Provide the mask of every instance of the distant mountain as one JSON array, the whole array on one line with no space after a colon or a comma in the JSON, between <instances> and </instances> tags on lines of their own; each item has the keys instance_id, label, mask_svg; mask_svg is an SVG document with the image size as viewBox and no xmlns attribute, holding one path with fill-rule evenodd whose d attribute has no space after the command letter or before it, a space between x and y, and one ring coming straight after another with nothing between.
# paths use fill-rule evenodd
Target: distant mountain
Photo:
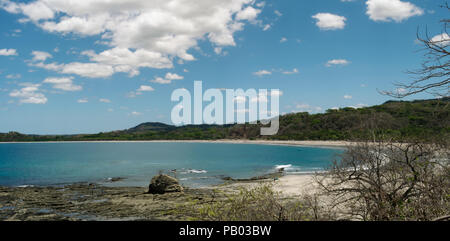
<instances>
[{"instance_id":1,"label":"distant mountain","mask_svg":"<svg viewBox=\"0 0 450 241\"><path fill-rule=\"evenodd\" d=\"M146 122L148 123L143 123L135 127L134 127L127 130L125 131L131 133L136 133L150 131L167 131L175 129L176 127L174 126L158 122Z\"/></svg>"},{"instance_id":2,"label":"distant mountain","mask_svg":"<svg viewBox=\"0 0 450 241\"><path fill-rule=\"evenodd\" d=\"M388 101L380 105L356 109L348 107L335 110L328 110L324 113L319 114L299 113L292 113L280 116L280 126L278 134L273 136L260 136L261 125L242 124L224 125L198 125L176 126L155 122L143 123L135 127L125 130L92 134L66 135L29 135L13 132L0 134L0 141L79 141L102 140L204 140L227 139L261 139L284 140L353 140L370 139L375 134L381 134L385 136L401 140L410 139L450 138L450 97L441 99L406 101Z\"/></svg>"}]
</instances>

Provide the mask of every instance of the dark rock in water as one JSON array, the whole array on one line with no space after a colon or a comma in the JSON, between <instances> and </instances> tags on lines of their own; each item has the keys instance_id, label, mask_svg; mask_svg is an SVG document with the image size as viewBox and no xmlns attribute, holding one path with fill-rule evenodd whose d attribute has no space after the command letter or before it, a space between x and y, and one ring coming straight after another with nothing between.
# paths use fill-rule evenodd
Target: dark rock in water
<instances>
[{"instance_id":1,"label":"dark rock in water","mask_svg":"<svg viewBox=\"0 0 450 241\"><path fill-rule=\"evenodd\" d=\"M108 178L107 181L110 182L117 182L127 179L123 177L111 177L113 178Z\"/></svg>"},{"instance_id":2,"label":"dark rock in water","mask_svg":"<svg viewBox=\"0 0 450 241\"><path fill-rule=\"evenodd\" d=\"M226 181L241 182L250 182L255 181L272 179L276 179L282 176L283 174L283 172L275 172L273 173L269 173L264 175L248 178L239 179L235 179L231 177L228 176L222 177L222 180Z\"/></svg>"},{"instance_id":3,"label":"dark rock in water","mask_svg":"<svg viewBox=\"0 0 450 241\"><path fill-rule=\"evenodd\" d=\"M162 194L172 192L181 192L183 191L183 187L179 184L178 180L170 176L162 174L161 174L152 178L151 182L150 183L148 193L155 194Z\"/></svg>"}]
</instances>

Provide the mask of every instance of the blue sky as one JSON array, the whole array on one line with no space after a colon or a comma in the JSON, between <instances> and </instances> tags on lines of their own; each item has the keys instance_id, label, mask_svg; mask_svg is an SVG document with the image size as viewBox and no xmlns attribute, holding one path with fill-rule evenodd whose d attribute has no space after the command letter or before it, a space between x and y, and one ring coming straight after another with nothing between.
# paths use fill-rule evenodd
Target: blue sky
<instances>
[{"instance_id":1,"label":"blue sky","mask_svg":"<svg viewBox=\"0 0 450 241\"><path fill-rule=\"evenodd\" d=\"M170 113L176 103L169 101L172 90L179 88L193 90L193 80L202 80L204 88L269 88L281 89L280 113L307 111L312 113L323 112L330 108L351 106L358 107L380 104L391 98L379 94L378 90L393 90L395 82L411 80L405 71L418 68L422 60L421 46L416 43L416 30L427 26L431 36L443 34L439 21L449 13L439 7L440 0L332 0L310 1L288 0L279 1L223 0L185 0L117 1L113 4L106 0L90 1L47 0L27 1L0 0L0 132L17 131L24 133L49 134L92 133L129 128L140 123L150 121L170 123ZM433 97L425 94L418 94L415 99Z\"/></svg>"}]
</instances>

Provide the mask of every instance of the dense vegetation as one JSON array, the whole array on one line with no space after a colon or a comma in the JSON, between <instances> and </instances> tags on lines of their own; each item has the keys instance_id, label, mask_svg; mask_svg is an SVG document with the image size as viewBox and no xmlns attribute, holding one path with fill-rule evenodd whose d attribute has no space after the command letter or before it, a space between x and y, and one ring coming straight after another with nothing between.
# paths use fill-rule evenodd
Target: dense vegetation
<instances>
[{"instance_id":1,"label":"dense vegetation","mask_svg":"<svg viewBox=\"0 0 450 241\"><path fill-rule=\"evenodd\" d=\"M450 130L450 97L434 100L400 101L389 101L381 105L357 109L351 108L344 108L337 110L329 110L322 114L296 113L287 114L280 117L280 128L278 134L273 136L260 136L260 125L240 124L218 126L214 125L191 125L178 127L161 123L144 123L130 129L94 134L62 135L27 135L15 132L0 134L0 141L6 142L13 141L78 141L101 140L197 140L234 139L261 139L284 140L356 140L371 139L374 133L398 139L424 139L449 136Z\"/></svg>"}]
</instances>

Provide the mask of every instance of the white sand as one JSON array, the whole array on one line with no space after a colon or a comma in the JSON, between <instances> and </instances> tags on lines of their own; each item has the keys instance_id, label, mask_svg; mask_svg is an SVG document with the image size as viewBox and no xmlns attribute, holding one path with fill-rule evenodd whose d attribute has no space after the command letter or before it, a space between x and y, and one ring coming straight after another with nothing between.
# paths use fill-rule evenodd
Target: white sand
<instances>
[{"instance_id":1,"label":"white sand","mask_svg":"<svg viewBox=\"0 0 450 241\"><path fill-rule=\"evenodd\" d=\"M114 140L112 141L60 141L38 142L0 142L4 144L13 143L90 143L88 142L97 143L104 143L113 142L111 143L122 142L128 143L137 142L149 142L164 143L162 142L171 143L215 143L238 144L251 144L274 145L281 145L300 146L323 147L335 147L340 148L355 144L354 142L342 141L297 141L289 140L285 141L271 140L260 140L226 139L221 140L158 140L136 141L118 141Z\"/></svg>"},{"instance_id":2,"label":"white sand","mask_svg":"<svg viewBox=\"0 0 450 241\"><path fill-rule=\"evenodd\" d=\"M221 188L228 192L238 192L241 188L252 189L257 187L263 184L268 184L272 185L273 189L278 192L285 196L293 197L308 194L308 195L313 194L318 192L318 184L315 182L313 174L308 175L287 175L282 177L275 181L271 179L262 180L245 182L238 182L227 184Z\"/></svg>"},{"instance_id":3,"label":"white sand","mask_svg":"<svg viewBox=\"0 0 450 241\"><path fill-rule=\"evenodd\" d=\"M274 190L278 191L285 195L290 196L296 196L304 194L312 194L318 190L317 184L314 180L314 175L287 175L282 177L277 180L273 186Z\"/></svg>"}]
</instances>

